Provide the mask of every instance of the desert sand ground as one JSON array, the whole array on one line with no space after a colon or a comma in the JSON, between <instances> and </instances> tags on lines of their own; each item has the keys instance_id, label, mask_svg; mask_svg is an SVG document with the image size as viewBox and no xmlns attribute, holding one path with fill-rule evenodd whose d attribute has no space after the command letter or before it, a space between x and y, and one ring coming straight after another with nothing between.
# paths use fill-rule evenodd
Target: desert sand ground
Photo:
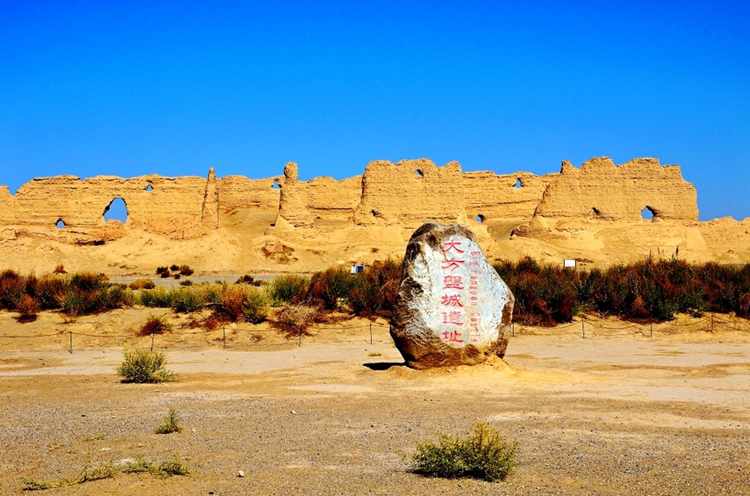
<instances>
[{"instance_id":1,"label":"desert sand ground","mask_svg":"<svg viewBox=\"0 0 750 496\"><path fill-rule=\"evenodd\" d=\"M21 494L25 478L56 480L76 476L88 461L93 464L142 456L157 461L178 455L192 467L192 475L168 478L130 474L41 493L60 495L144 494L149 495L340 494L750 494L750 326L736 320L733 331L706 332L700 324L696 330L676 333L667 325L656 326L653 336L608 322L609 329L591 327L584 340L577 326L554 330L517 327L504 359L478 366L416 372L404 367L382 320L374 323L372 345L367 321L357 320L321 325L299 343L263 325L231 327L225 330L207 331L176 328L172 334L155 338L155 347L166 352L179 382L149 385L122 384L114 372L125 348L150 347L150 338L132 337L148 311L130 308L65 324L56 314L43 313L38 323L20 325L6 312L0 313L0 494ZM412 453L415 442L434 438L435 432L466 433L474 421L487 421L522 446L518 468L504 482L431 479L411 473L399 453ZM178 411L184 431L162 436L153 432L170 407ZM70 332L74 332L73 354L68 352Z\"/></svg>"}]
</instances>

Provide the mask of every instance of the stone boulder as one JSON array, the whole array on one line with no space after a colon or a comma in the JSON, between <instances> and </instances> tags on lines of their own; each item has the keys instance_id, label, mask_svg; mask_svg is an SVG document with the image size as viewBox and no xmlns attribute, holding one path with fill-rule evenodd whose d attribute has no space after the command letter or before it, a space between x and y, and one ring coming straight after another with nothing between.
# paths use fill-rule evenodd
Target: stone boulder
<instances>
[{"instance_id":1,"label":"stone boulder","mask_svg":"<svg viewBox=\"0 0 750 496\"><path fill-rule=\"evenodd\" d=\"M419 369L435 367L479 364L493 355L503 358L508 343L514 299L512 293L487 260L474 235L465 225L426 223L414 232L407 246L404 262L404 271L395 304L390 333L408 366Z\"/></svg>"}]
</instances>

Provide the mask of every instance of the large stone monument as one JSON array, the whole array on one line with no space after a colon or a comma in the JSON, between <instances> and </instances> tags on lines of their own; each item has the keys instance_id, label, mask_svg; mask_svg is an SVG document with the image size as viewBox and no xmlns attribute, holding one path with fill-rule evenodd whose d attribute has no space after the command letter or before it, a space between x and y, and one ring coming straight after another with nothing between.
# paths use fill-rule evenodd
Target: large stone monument
<instances>
[{"instance_id":1,"label":"large stone monument","mask_svg":"<svg viewBox=\"0 0 750 496\"><path fill-rule=\"evenodd\" d=\"M403 274L395 305L390 332L407 365L419 369L481 363L492 355L503 357L508 343L514 299L512 293L487 260L474 235L465 225L426 223L413 233L406 249Z\"/></svg>"}]
</instances>

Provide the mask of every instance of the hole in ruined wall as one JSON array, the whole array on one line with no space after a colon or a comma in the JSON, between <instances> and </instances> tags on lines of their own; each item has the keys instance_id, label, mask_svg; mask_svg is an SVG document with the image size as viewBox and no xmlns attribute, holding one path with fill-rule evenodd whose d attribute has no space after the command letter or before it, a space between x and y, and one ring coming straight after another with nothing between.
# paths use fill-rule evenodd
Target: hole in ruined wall
<instances>
[{"instance_id":1,"label":"hole in ruined wall","mask_svg":"<svg viewBox=\"0 0 750 496\"><path fill-rule=\"evenodd\" d=\"M280 185L278 181L279 180L274 179L272 186L272 189L280 189Z\"/></svg>"},{"instance_id":2,"label":"hole in ruined wall","mask_svg":"<svg viewBox=\"0 0 750 496\"><path fill-rule=\"evenodd\" d=\"M417 176L421 178L424 177L424 174L422 170L420 169L416 169L415 172Z\"/></svg>"},{"instance_id":3,"label":"hole in ruined wall","mask_svg":"<svg viewBox=\"0 0 750 496\"><path fill-rule=\"evenodd\" d=\"M642 210L641 215L644 220L653 220L656 215L654 209L648 206L647 206Z\"/></svg>"},{"instance_id":4,"label":"hole in ruined wall","mask_svg":"<svg viewBox=\"0 0 750 496\"><path fill-rule=\"evenodd\" d=\"M478 214L476 218L476 221L479 223L483 223L485 220L485 216L482 214Z\"/></svg>"},{"instance_id":5,"label":"hole in ruined wall","mask_svg":"<svg viewBox=\"0 0 750 496\"><path fill-rule=\"evenodd\" d=\"M523 186L520 178L517 178L517 180L514 186L516 189L521 188Z\"/></svg>"},{"instance_id":6,"label":"hole in ruined wall","mask_svg":"<svg viewBox=\"0 0 750 496\"><path fill-rule=\"evenodd\" d=\"M60 218L55 224L58 229L62 229L66 227L66 225L64 221Z\"/></svg>"},{"instance_id":7,"label":"hole in ruined wall","mask_svg":"<svg viewBox=\"0 0 750 496\"><path fill-rule=\"evenodd\" d=\"M150 183L146 186L145 191L149 192L153 191L153 187Z\"/></svg>"},{"instance_id":8,"label":"hole in ruined wall","mask_svg":"<svg viewBox=\"0 0 750 496\"><path fill-rule=\"evenodd\" d=\"M103 212L103 215L105 222L111 220L120 220L123 224L127 222L128 214L127 207L123 199L119 197L115 197L105 208Z\"/></svg>"}]
</instances>

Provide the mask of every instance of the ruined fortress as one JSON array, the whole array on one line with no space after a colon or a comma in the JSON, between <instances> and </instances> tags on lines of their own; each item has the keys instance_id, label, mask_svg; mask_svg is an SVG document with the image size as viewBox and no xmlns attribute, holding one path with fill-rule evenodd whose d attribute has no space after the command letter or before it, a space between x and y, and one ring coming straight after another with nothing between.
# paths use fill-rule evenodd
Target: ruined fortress
<instances>
[{"instance_id":1,"label":"ruined fortress","mask_svg":"<svg viewBox=\"0 0 750 496\"><path fill-rule=\"evenodd\" d=\"M217 177L212 168L205 178L192 176L171 178L152 174L128 179L104 175L85 179L69 176L32 179L12 195L7 187L0 187L0 239L39 238L69 245L103 245L137 231L172 241L201 239L238 224L241 217L246 228L252 225L274 245L285 246L334 232L372 230L372 241L382 237L382 229L400 230L404 247L410 231L427 221L458 222L469 225L483 239L502 257L505 241L524 239L548 245L540 256L571 256L585 258L586 250L607 253L607 244L614 238L646 236L639 250L640 255L670 244L700 251L713 231L698 221L697 192L693 185L683 179L679 165L661 165L656 158L638 158L618 166L608 157L593 158L578 167L564 160L559 172L539 176L529 173L463 172L458 161L439 166L427 159L370 162L362 175L340 180L324 177L299 182L297 164L289 162L279 176L255 180L242 176ZM127 208L127 222L104 219L113 201L121 199ZM667 233L662 243L657 233ZM658 231L646 226L659 224Z\"/></svg>"},{"instance_id":2,"label":"ruined fortress","mask_svg":"<svg viewBox=\"0 0 750 496\"><path fill-rule=\"evenodd\" d=\"M539 176L524 172L502 175L491 172L463 172L458 161L438 167L431 160L375 161L368 164L363 175L338 181L326 176L299 182L296 163L287 163L283 175L264 179L252 179L242 176L216 177L213 169L203 178L191 176L173 178L153 175L125 179L111 176L99 176L85 179L69 176L32 179L11 196L7 187L0 188L0 226L30 233L57 234L61 240L73 242L106 241L122 235L127 229L134 228L176 239L195 238L220 227L220 214L242 209L253 209L278 212L277 221L295 228L314 228L316 219L333 218L361 226L392 225L413 229L428 221L469 223L502 220L529 222L536 216L553 219L639 220L644 209L651 211L654 219L694 224L698 221L697 196L695 188L684 180L678 165L660 166L658 159L636 159L619 166L604 157L589 160L578 168L564 161L560 172ZM115 199L123 199L129 217L124 225L118 221L105 221L104 216Z\"/></svg>"}]
</instances>

